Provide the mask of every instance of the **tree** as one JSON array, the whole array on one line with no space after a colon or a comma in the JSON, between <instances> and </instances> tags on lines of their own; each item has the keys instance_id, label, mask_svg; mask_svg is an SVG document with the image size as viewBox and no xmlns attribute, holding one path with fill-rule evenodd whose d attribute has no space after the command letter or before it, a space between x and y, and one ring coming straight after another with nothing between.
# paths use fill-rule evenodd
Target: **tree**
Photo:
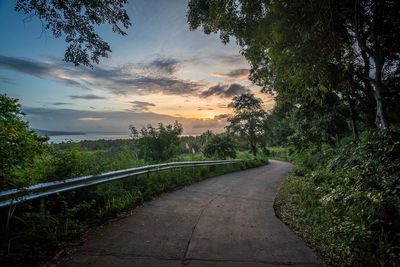
<instances>
[{"instance_id":1,"label":"tree","mask_svg":"<svg viewBox=\"0 0 400 267\"><path fill-rule=\"evenodd\" d=\"M236 144L234 140L231 135L227 134L219 134L215 135L212 135L208 140L205 145L203 149L203 152L205 156L210 157L216 156L221 159L225 159L228 157L235 158L236 156Z\"/></svg>"},{"instance_id":2,"label":"tree","mask_svg":"<svg viewBox=\"0 0 400 267\"><path fill-rule=\"evenodd\" d=\"M234 97L232 102L234 110L234 115L228 119L229 124L227 127L228 130L246 137L253 155L256 156L257 152L257 143L259 143L259 139L264 133L264 121L266 118L267 113L264 110L262 106L262 100L249 93Z\"/></svg>"},{"instance_id":3,"label":"tree","mask_svg":"<svg viewBox=\"0 0 400 267\"><path fill-rule=\"evenodd\" d=\"M29 130L29 124L21 119L25 114L20 109L20 104L18 104L18 99L12 99L6 95L0 94L0 190L2 190L16 187L13 174L16 168L23 168L29 166L33 161L36 156L41 154L47 147L47 137L40 137L33 131Z\"/></svg>"},{"instance_id":4,"label":"tree","mask_svg":"<svg viewBox=\"0 0 400 267\"><path fill-rule=\"evenodd\" d=\"M400 2L392 0L368 0L352 1L340 0L282 1L224 0L220 1L190 0L187 18L192 30L201 27L206 34L219 32L222 42L227 43L232 35L242 47L242 53L251 64L251 80L262 87L265 92L278 92L278 97L293 104L297 104L299 99L321 102L327 93L335 93L339 96L346 96L353 123L364 115L356 116L353 111L358 110L353 105L367 106L366 118L371 119L369 115L371 108L375 115L375 123L377 128L386 128L388 124L385 112L395 101L393 97L398 89L390 88L393 80L399 80L400 30L400 19L398 15L400 8Z\"/></svg>"},{"instance_id":5,"label":"tree","mask_svg":"<svg viewBox=\"0 0 400 267\"><path fill-rule=\"evenodd\" d=\"M292 126L292 119L295 108L294 106L287 103L280 104L278 101L274 108L268 116L266 120L266 130L268 133L268 138L267 142L269 146L287 146L288 142L288 137L294 134L294 130Z\"/></svg>"},{"instance_id":6,"label":"tree","mask_svg":"<svg viewBox=\"0 0 400 267\"><path fill-rule=\"evenodd\" d=\"M139 131L132 125L129 126L133 138L139 150L139 157L140 157L146 160L157 161L165 161L169 159L174 157L178 153L179 149L180 142L179 137L182 133L183 129L181 124L176 121L174 125L168 124L170 125L165 126L161 123L158 124L158 128L155 128L151 125L144 127Z\"/></svg>"},{"instance_id":7,"label":"tree","mask_svg":"<svg viewBox=\"0 0 400 267\"><path fill-rule=\"evenodd\" d=\"M99 64L99 57L107 57L111 51L109 44L102 39L95 31L95 26L108 23L112 26L112 31L122 35L127 35L123 28L127 29L131 25L129 17L124 7L128 0L49 0L45 1L31 0L18 0L15 10L31 16L35 16L40 19L45 30L50 30L55 37L58 38L65 34L65 40L69 45L66 50L64 57L65 62L73 62L76 66L81 64L92 67L91 62Z\"/></svg>"}]
</instances>

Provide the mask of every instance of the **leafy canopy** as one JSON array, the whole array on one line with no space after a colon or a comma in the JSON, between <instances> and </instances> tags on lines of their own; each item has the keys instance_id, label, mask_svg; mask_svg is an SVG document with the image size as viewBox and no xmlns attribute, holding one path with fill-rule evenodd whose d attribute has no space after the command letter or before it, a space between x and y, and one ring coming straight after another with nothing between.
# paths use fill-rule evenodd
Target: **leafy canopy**
<instances>
[{"instance_id":1,"label":"leafy canopy","mask_svg":"<svg viewBox=\"0 0 400 267\"><path fill-rule=\"evenodd\" d=\"M47 137L40 137L33 131L29 130L29 124L21 119L25 114L20 109L20 104L18 104L18 99L13 99L4 94L0 94L0 189L11 188L15 187L13 179L13 174L16 169L20 169L30 165L36 156L42 153L47 147Z\"/></svg>"},{"instance_id":2,"label":"leafy canopy","mask_svg":"<svg viewBox=\"0 0 400 267\"><path fill-rule=\"evenodd\" d=\"M128 0L49 0L45 1L31 0L18 0L15 10L31 16L35 16L40 19L45 30L50 30L55 37L58 38L65 34L65 40L69 45L65 51L64 60L75 64L76 66L82 64L88 66L92 66L90 62L99 63L99 57L107 57L111 51L109 44L102 39L99 34L95 32L95 27L106 23L111 25L113 32L123 35L127 35L123 28L127 29L131 24L130 19L124 7Z\"/></svg>"},{"instance_id":3,"label":"leafy canopy","mask_svg":"<svg viewBox=\"0 0 400 267\"><path fill-rule=\"evenodd\" d=\"M377 127L386 128L388 124L386 112L391 111L398 99L398 88L400 59L399 30L400 20L398 15L400 8L400 2L391 0L364 0L360 1L330 0L295 1L227 0L216 1L200 0L191 0L188 5L187 18L191 29L202 28L206 34L219 33L222 42L227 43L232 36L242 48L241 52L251 64L250 80L262 87L265 92L275 93L286 102L296 104L300 99L321 102L328 93L336 93L339 97L347 94L355 104L369 107L376 114L372 121ZM365 118L371 121L368 110Z\"/></svg>"}]
</instances>

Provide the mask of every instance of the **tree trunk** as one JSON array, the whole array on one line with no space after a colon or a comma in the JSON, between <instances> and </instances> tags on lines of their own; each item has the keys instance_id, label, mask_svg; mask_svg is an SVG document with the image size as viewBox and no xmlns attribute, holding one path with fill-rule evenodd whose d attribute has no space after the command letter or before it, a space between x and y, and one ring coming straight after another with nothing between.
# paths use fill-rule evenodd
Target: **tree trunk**
<instances>
[{"instance_id":1,"label":"tree trunk","mask_svg":"<svg viewBox=\"0 0 400 267\"><path fill-rule=\"evenodd\" d=\"M256 156L257 154L257 147L255 142L251 142L250 144L253 155Z\"/></svg>"},{"instance_id":2,"label":"tree trunk","mask_svg":"<svg viewBox=\"0 0 400 267\"><path fill-rule=\"evenodd\" d=\"M358 129L357 126L354 111L353 106L353 102L350 97L348 93L346 95L349 107L349 109L351 121L352 129L354 138L357 142L359 139Z\"/></svg>"},{"instance_id":3,"label":"tree trunk","mask_svg":"<svg viewBox=\"0 0 400 267\"><path fill-rule=\"evenodd\" d=\"M382 74L383 64L383 60L379 53L373 57L375 64L376 69L375 70L375 78L372 84L374 91L374 95L376 103L376 120L375 122L378 128L383 129L387 129L388 125L385 114L384 106L383 93Z\"/></svg>"}]
</instances>

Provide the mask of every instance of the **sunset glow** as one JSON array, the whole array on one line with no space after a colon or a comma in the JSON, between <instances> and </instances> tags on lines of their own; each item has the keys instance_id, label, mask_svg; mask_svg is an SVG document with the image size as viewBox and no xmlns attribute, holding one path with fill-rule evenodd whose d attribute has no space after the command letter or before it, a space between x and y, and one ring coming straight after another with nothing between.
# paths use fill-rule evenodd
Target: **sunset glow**
<instances>
[{"instance_id":1,"label":"sunset glow","mask_svg":"<svg viewBox=\"0 0 400 267\"><path fill-rule=\"evenodd\" d=\"M224 130L226 119L233 111L228 106L234 96L250 92L263 99L267 110L273 106L273 97L259 93L260 89L248 80L249 64L239 53L239 48L233 41L227 45L222 44L217 35L205 35L199 31L190 31L186 21L186 4L181 1L159 1L155 4L150 1L139 1L128 4L129 15L135 23L125 37L114 37L109 40L113 53L111 58L102 60L92 68L74 65L61 60L65 50L65 42L49 34L44 38L36 38L41 35L41 22L34 18L29 22L24 22L24 15L13 11L13 3L6 1L0 3L0 18L8 21L0 25L15 25L12 31L5 27L0 28L1 35L9 42L0 42L0 91L12 97L19 98L32 126L36 128L54 130L126 132L130 123L140 127L147 124L170 123L176 120L183 123L185 134L199 134L209 129L219 132ZM102 34L108 34L107 30L103 30Z\"/></svg>"}]
</instances>

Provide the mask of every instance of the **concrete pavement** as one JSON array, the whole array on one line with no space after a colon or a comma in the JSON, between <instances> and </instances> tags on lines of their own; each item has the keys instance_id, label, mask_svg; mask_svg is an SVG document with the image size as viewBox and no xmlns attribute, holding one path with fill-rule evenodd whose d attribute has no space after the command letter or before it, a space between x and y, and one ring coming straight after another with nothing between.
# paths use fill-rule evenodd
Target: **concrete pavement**
<instances>
[{"instance_id":1,"label":"concrete pavement","mask_svg":"<svg viewBox=\"0 0 400 267\"><path fill-rule=\"evenodd\" d=\"M223 175L200 182L171 193L166 194L135 209L133 215L90 231L86 236L87 240L82 246L78 247L69 255L60 260L59 266L225 266L283 266L287 265L302 266L320 266L321 262L300 238L299 238L274 215L273 201L281 183L292 166L288 163L271 160L268 165L261 167Z\"/></svg>"}]
</instances>

